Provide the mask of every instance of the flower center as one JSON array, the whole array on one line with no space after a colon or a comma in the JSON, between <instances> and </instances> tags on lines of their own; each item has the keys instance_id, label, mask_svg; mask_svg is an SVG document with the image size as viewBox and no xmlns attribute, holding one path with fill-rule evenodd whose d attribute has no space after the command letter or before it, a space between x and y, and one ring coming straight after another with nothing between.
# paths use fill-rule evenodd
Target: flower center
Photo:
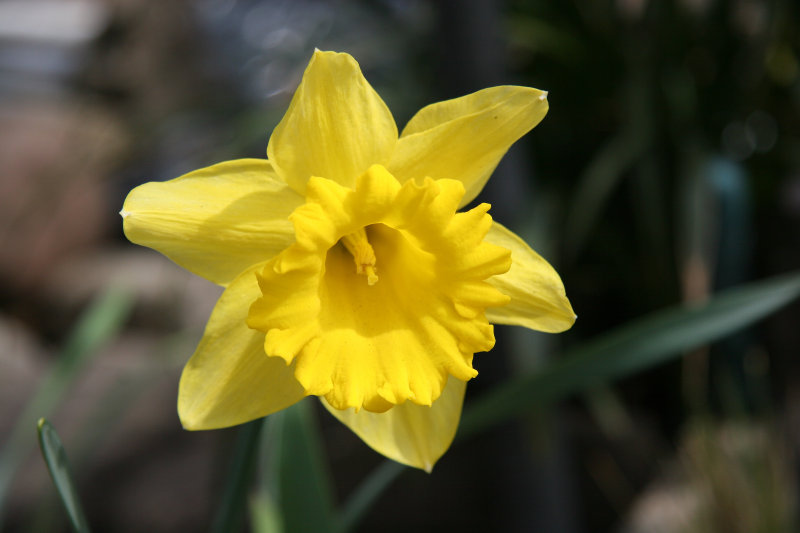
<instances>
[{"instance_id":1,"label":"flower center","mask_svg":"<svg viewBox=\"0 0 800 533\"><path fill-rule=\"evenodd\" d=\"M462 183L450 179L399 182L383 166L375 165L357 180L353 190L317 176L308 181L306 202L289 216L295 227L295 243L267 264L257 276L262 296L251 305L247 322L250 327L265 332L264 349L267 356L280 357L294 366L294 376L310 395L323 396L332 407L341 410L351 408L382 412L408 400L430 406L440 395L448 379L468 380L478 375L472 366L473 353L489 350L494 344L493 328L484 315L486 307L505 305L509 299L485 281L492 276L506 272L511 265L510 251L483 241L492 223L486 203L460 214L456 211L465 192ZM379 284L376 258L381 257Z\"/></svg>"},{"instance_id":2,"label":"flower center","mask_svg":"<svg viewBox=\"0 0 800 533\"><path fill-rule=\"evenodd\" d=\"M376 257L374 251L367 238L366 229L362 226L358 230L343 237L340 241L353 257L356 267L357 274L366 276L368 285L371 286L378 282L378 277L376 271Z\"/></svg>"}]
</instances>

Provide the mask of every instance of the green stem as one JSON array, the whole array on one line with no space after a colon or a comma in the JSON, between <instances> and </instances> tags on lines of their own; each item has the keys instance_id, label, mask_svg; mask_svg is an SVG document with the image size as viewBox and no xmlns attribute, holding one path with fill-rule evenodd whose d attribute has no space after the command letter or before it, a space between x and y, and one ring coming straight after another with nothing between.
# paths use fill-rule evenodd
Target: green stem
<instances>
[{"instance_id":1,"label":"green stem","mask_svg":"<svg viewBox=\"0 0 800 533\"><path fill-rule=\"evenodd\" d=\"M255 469L255 461L262 428L265 418L261 418L242 426L238 433L233 456L221 503L211 529L212 533L230 533L241 529L246 501L246 497Z\"/></svg>"}]
</instances>

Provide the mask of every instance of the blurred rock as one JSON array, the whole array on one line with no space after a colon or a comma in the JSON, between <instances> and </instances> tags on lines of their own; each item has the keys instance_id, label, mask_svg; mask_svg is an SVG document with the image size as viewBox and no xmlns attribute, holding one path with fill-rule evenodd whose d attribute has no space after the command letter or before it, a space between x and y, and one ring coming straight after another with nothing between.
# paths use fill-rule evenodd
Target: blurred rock
<instances>
[{"instance_id":1,"label":"blurred rock","mask_svg":"<svg viewBox=\"0 0 800 533\"><path fill-rule=\"evenodd\" d=\"M651 486L639 496L630 513L625 525L620 529L620 533L680 533L701 532L697 528L696 520L700 509L708 504L708 499L705 495L698 492L695 487L687 486L684 482L663 479Z\"/></svg>"},{"instance_id":2,"label":"blurred rock","mask_svg":"<svg viewBox=\"0 0 800 533\"><path fill-rule=\"evenodd\" d=\"M48 363L48 352L30 330L18 321L0 314L0 446L4 442L25 403L26 399L30 397Z\"/></svg>"},{"instance_id":3,"label":"blurred rock","mask_svg":"<svg viewBox=\"0 0 800 533\"><path fill-rule=\"evenodd\" d=\"M93 91L113 98L129 121L139 127L145 127L148 134L137 140L145 145L154 135L154 128L174 114L213 105L211 99L224 97L226 88L205 71L203 62L209 51L198 32L193 3L188 0L178 0L170 2L142 2L138 0L105 0L112 13L110 26L106 33L97 41L93 58L89 61L81 75L82 83Z\"/></svg>"},{"instance_id":4,"label":"blurred rock","mask_svg":"<svg viewBox=\"0 0 800 533\"><path fill-rule=\"evenodd\" d=\"M106 179L127 144L123 130L113 117L96 108L74 104L31 102L18 102L0 106L0 159L3 163L3 171L0 175L0 263L0 290L13 293L27 292L48 277L55 263L96 243L107 234L115 218L108 208L108 183Z\"/></svg>"},{"instance_id":5,"label":"blurred rock","mask_svg":"<svg viewBox=\"0 0 800 533\"><path fill-rule=\"evenodd\" d=\"M639 495L620 531L624 533L747 533L758 531L782 533L797 531L797 487L789 444L781 437L777 428L762 422L743 421L720 424L708 421L701 421L690 425L683 437L676 460L666 463L663 474L655 480Z\"/></svg>"},{"instance_id":6,"label":"blurred rock","mask_svg":"<svg viewBox=\"0 0 800 533\"><path fill-rule=\"evenodd\" d=\"M41 290L41 298L50 303L48 311L54 327L71 321L79 308L110 286L116 286L128 290L136 297L135 326L163 332L173 332L181 330L193 330L201 332L217 300L222 292L221 288L183 269L156 252L132 245L119 249L101 249L65 260L52 270Z\"/></svg>"}]
</instances>

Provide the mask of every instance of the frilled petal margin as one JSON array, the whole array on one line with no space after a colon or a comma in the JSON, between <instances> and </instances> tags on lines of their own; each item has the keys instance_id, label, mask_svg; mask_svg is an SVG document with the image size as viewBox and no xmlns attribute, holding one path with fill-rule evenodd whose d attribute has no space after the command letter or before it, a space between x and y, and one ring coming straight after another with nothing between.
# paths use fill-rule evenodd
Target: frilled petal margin
<instances>
[{"instance_id":1,"label":"frilled petal margin","mask_svg":"<svg viewBox=\"0 0 800 533\"><path fill-rule=\"evenodd\" d=\"M426 177L437 179L449 178L461 181L467 191L460 206L466 205L476 197L503 156L512 144L538 124L548 111L547 93L536 89L514 86L501 86L482 90L466 96L430 105L419 111L409 122L403 131L388 166L389 170L402 182L408 179L420 180Z\"/></svg>"},{"instance_id":2,"label":"frilled petal margin","mask_svg":"<svg viewBox=\"0 0 800 533\"><path fill-rule=\"evenodd\" d=\"M334 181L345 187L353 187L357 178L373 164L385 164L390 158L398 136L396 124L387 106L363 76L356 61L348 54L317 51L313 56L296 91L286 114L272 134L267 149L268 157L284 180L297 191L304 195L307 182L311 176L321 176Z\"/></svg>"},{"instance_id":3,"label":"frilled petal margin","mask_svg":"<svg viewBox=\"0 0 800 533\"><path fill-rule=\"evenodd\" d=\"M509 303L502 307L487 308L486 315L491 323L517 325L544 332L555 333L569 329L575 321L576 316L567 298L563 284L559 276L550 264L533 250L517 235L495 221L484 239L490 243L511 250L512 265L508 272L490 278L487 282L512 299Z\"/></svg>"},{"instance_id":4,"label":"frilled petal margin","mask_svg":"<svg viewBox=\"0 0 800 533\"><path fill-rule=\"evenodd\" d=\"M132 242L155 249L190 271L218 284L225 285L250 266L272 258L294 242L294 229L287 216L305 200L289 187L276 175L268 161L256 159L242 159L221 163L192 172L170 181L145 183L130 192L121 211L125 235Z\"/></svg>"},{"instance_id":5,"label":"frilled petal margin","mask_svg":"<svg viewBox=\"0 0 800 533\"><path fill-rule=\"evenodd\" d=\"M382 167L376 164L358 179L355 189L348 189L330 180L314 177L308 183L308 201L293 213L297 242L269 263L259 275L262 296L251 306L248 325L265 333L265 352L296 365L296 377L310 395L324 396L335 409L358 408L380 413L408 400L421 405L431 405L441 394L449 375L466 381L477 374L471 365L474 352L489 351L494 344L493 328L484 316L485 307L505 304L509 299L483 280L505 271L512 265L509 251L482 241L492 224L486 203L462 214L455 211L464 189L456 180L428 180L420 186L411 180L402 185ZM369 278L363 267L373 268Z\"/></svg>"},{"instance_id":6,"label":"frilled petal margin","mask_svg":"<svg viewBox=\"0 0 800 533\"><path fill-rule=\"evenodd\" d=\"M449 447L456 433L460 418L466 385L464 381L450 377L440 397L429 407L408 402L392 407L389 411L382 413L375 413L364 410L356 412L352 409L338 410L332 407L322 398L322 403L330 413L346 425L374 450L395 461L431 472L433 466Z\"/></svg>"},{"instance_id":7,"label":"frilled petal margin","mask_svg":"<svg viewBox=\"0 0 800 533\"><path fill-rule=\"evenodd\" d=\"M276 412L293 404L306 396L304 390L294 378L294 367L280 358L267 356L264 351L264 334L247 327L246 322L249 306L260 294L255 272L265 266L261 263L250 268L231 282L215 306L198 347L184 369L180 382L178 400L178 413L185 428L190 430L211 429L236 425Z\"/></svg>"}]
</instances>

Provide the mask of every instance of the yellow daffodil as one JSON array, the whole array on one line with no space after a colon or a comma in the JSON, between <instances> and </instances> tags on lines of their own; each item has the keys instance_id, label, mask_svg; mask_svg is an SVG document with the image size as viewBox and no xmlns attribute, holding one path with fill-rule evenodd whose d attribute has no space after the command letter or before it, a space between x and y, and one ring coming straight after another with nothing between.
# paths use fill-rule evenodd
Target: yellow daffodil
<instances>
[{"instance_id":1,"label":"yellow daffodil","mask_svg":"<svg viewBox=\"0 0 800 533\"><path fill-rule=\"evenodd\" d=\"M186 429L209 429L235 425L279 411L312 394L321 398L324 406L377 451L399 462L429 470L450 445L458 425L466 382L478 374L472 367L473 354L494 347L493 323L514 324L550 333L568 329L575 319L560 279L551 266L513 233L491 219L486 203L462 213L457 210L475 198L510 145L540 122L548 110L546 93L530 88L503 85L423 108L399 135L391 112L363 76L356 61L347 54L316 51L286 113L268 141L267 160L247 159L224 162L166 182L147 183L131 191L122 210L125 234L133 242L156 249L190 271L225 287L198 347L184 369L179 388L178 413Z\"/></svg>"}]
</instances>

